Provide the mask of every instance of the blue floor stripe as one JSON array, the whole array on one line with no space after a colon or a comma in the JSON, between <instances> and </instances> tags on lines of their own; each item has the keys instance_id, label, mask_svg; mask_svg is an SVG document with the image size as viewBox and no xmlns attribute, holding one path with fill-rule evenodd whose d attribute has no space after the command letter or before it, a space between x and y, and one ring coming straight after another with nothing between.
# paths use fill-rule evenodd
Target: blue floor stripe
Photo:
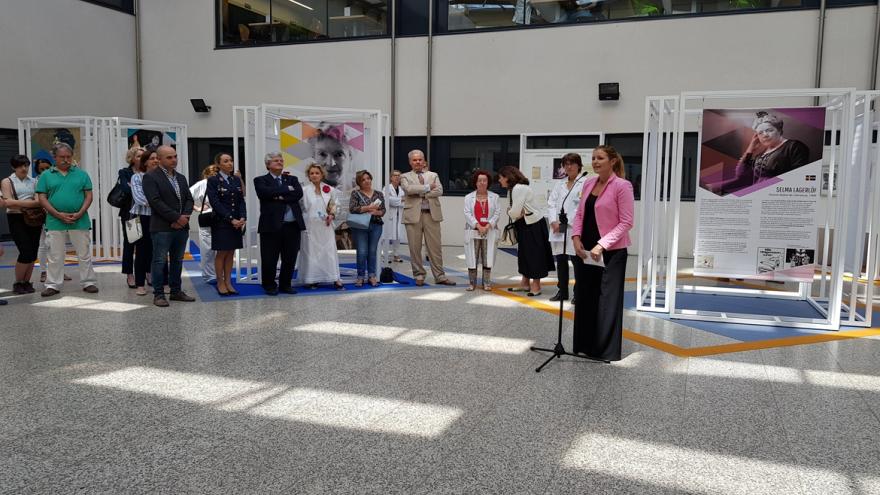
<instances>
[{"instance_id":1,"label":"blue floor stripe","mask_svg":"<svg viewBox=\"0 0 880 495\"><path fill-rule=\"evenodd\" d=\"M724 295L677 293L676 298L676 308L683 309L730 312L810 318L818 318L822 316L807 301L792 301ZM753 325L674 319L664 314L644 312L640 314L658 318L744 342L829 333L829 331L800 329L767 325ZM636 291L625 292L624 307L635 311L636 301ZM874 311L871 321L880 321L880 311Z\"/></svg>"}]
</instances>

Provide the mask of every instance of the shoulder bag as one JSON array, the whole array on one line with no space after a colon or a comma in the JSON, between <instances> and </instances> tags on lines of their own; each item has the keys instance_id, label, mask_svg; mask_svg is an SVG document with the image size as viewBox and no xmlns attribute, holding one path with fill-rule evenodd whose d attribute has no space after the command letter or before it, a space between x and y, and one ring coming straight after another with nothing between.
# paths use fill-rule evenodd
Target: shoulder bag
<instances>
[{"instance_id":1,"label":"shoulder bag","mask_svg":"<svg viewBox=\"0 0 880 495\"><path fill-rule=\"evenodd\" d=\"M216 222L216 216L212 207L212 210L208 212L201 211L198 216L199 228L209 228L215 226ZM201 207L204 211L207 192L207 183L205 191L202 198Z\"/></svg>"},{"instance_id":2,"label":"shoulder bag","mask_svg":"<svg viewBox=\"0 0 880 495\"><path fill-rule=\"evenodd\" d=\"M41 207L28 207L26 208L19 208L23 216L23 220L26 225L33 227L41 227L44 225L46 218L46 211ZM18 197L11 179L9 177L10 188L11 188L14 200L18 201Z\"/></svg>"},{"instance_id":3,"label":"shoulder bag","mask_svg":"<svg viewBox=\"0 0 880 495\"><path fill-rule=\"evenodd\" d=\"M370 228L370 224L372 215L368 213L349 213L346 222L350 228L360 230L367 230ZM363 199L367 199L358 191L357 194Z\"/></svg>"}]
</instances>

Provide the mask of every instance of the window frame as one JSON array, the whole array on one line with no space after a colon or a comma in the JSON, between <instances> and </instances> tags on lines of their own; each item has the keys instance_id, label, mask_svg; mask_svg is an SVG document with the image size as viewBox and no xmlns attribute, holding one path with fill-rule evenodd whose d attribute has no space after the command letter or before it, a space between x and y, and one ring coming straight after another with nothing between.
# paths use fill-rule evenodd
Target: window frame
<instances>
[{"instance_id":1,"label":"window frame","mask_svg":"<svg viewBox=\"0 0 880 495\"><path fill-rule=\"evenodd\" d=\"M223 26L219 0L213 0L214 7L215 33L215 43L214 50L269 47L293 45L304 45L318 43L342 42L372 40L387 39L391 38L391 13L389 10L386 15L385 30L386 34L382 35L374 35L351 37L331 38L327 38L308 40L291 40L287 41L262 43L246 45L238 44L222 44L223 30ZM398 0L386 0L388 6ZM268 0L271 2L276 0Z\"/></svg>"}]
</instances>

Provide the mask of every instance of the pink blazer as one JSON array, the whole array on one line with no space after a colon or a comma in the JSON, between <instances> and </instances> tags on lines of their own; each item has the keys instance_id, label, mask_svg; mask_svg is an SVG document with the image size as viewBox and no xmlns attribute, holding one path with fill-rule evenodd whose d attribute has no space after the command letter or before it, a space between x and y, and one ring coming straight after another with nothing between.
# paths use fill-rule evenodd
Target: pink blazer
<instances>
[{"instance_id":1,"label":"pink blazer","mask_svg":"<svg viewBox=\"0 0 880 495\"><path fill-rule=\"evenodd\" d=\"M632 183L613 174L595 203L595 210L596 220L601 237L598 243L606 250L620 249L630 246L631 242L628 232L633 227L634 209L634 197ZM582 191L582 196L574 219L572 236L581 236L584 217L584 209L588 198L598 179L598 175L588 179L584 184ZM583 246L588 251L594 246Z\"/></svg>"}]
</instances>

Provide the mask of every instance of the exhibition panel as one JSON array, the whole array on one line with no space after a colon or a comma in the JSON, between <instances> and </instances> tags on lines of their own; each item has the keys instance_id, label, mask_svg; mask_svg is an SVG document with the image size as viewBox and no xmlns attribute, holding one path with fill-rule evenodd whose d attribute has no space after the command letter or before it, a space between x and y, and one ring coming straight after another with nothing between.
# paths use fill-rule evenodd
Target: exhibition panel
<instances>
[{"instance_id":1,"label":"exhibition panel","mask_svg":"<svg viewBox=\"0 0 880 495\"><path fill-rule=\"evenodd\" d=\"M65 143L73 149L73 163L89 174L93 187L93 201L88 211L93 227L94 251L96 258L108 260L121 260L123 244L122 226L118 216L118 209L108 204L105 198L117 183L119 168L129 167L125 160L126 152L132 147L168 145L175 147L178 152L178 172L187 177L187 125L181 124L143 120L120 117L64 116L58 117L18 118L19 152L35 160L42 158L54 163L51 148L58 143Z\"/></svg>"},{"instance_id":2,"label":"exhibition panel","mask_svg":"<svg viewBox=\"0 0 880 495\"><path fill-rule=\"evenodd\" d=\"M869 97L849 89L787 90L682 93L675 107L675 97L649 98L646 103L646 148L643 179L643 225L639 256L638 309L668 313L672 318L838 330L840 325L871 326L872 291L856 275L873 272L876 258L874 208L878 184L868 143L872 124ZM683 134L698 131L700 147L696 203L693 285L677 285L677 259L665 255L678 249ZM783 314L701 305L690 307L676 303L676 292L799 301L804 303L800 310ZM797 290L699 285L700 277L797 283ZM675 147L668 162L670 143Z\"/></svg>"},{"instance_id":3,"label":"exhibition panel","mask_svg":"<svg viewBox=\"0 0 880 495\"><path fill-rule=\"evenodd\" d=\"M355 173L360 170L368 170L379 184L384 183L390 172L387 118L378 110L349 109L270 104L255 106L233 106L233 126L234 160L238 163L239 156L244 156L246 167L244 174L250 180L266 173L265 158L267 153L280 152L284 160L284 172L296 176L301 184L308 184L306 169L314 164L322 165L326 173L324 182L335 188L337 197L335 226L337 231L337 244L349 249L350 240L346 235L349 196L354 188ZM257 222L249 222L244 235L244 247L236 258L238 282L259 283L261 268ZM247 211L259 212L259 201L253 187L247 187L246 196ZM243 149L239 149L239 137L243 137Z\"/></svg>"}]
</instances>

